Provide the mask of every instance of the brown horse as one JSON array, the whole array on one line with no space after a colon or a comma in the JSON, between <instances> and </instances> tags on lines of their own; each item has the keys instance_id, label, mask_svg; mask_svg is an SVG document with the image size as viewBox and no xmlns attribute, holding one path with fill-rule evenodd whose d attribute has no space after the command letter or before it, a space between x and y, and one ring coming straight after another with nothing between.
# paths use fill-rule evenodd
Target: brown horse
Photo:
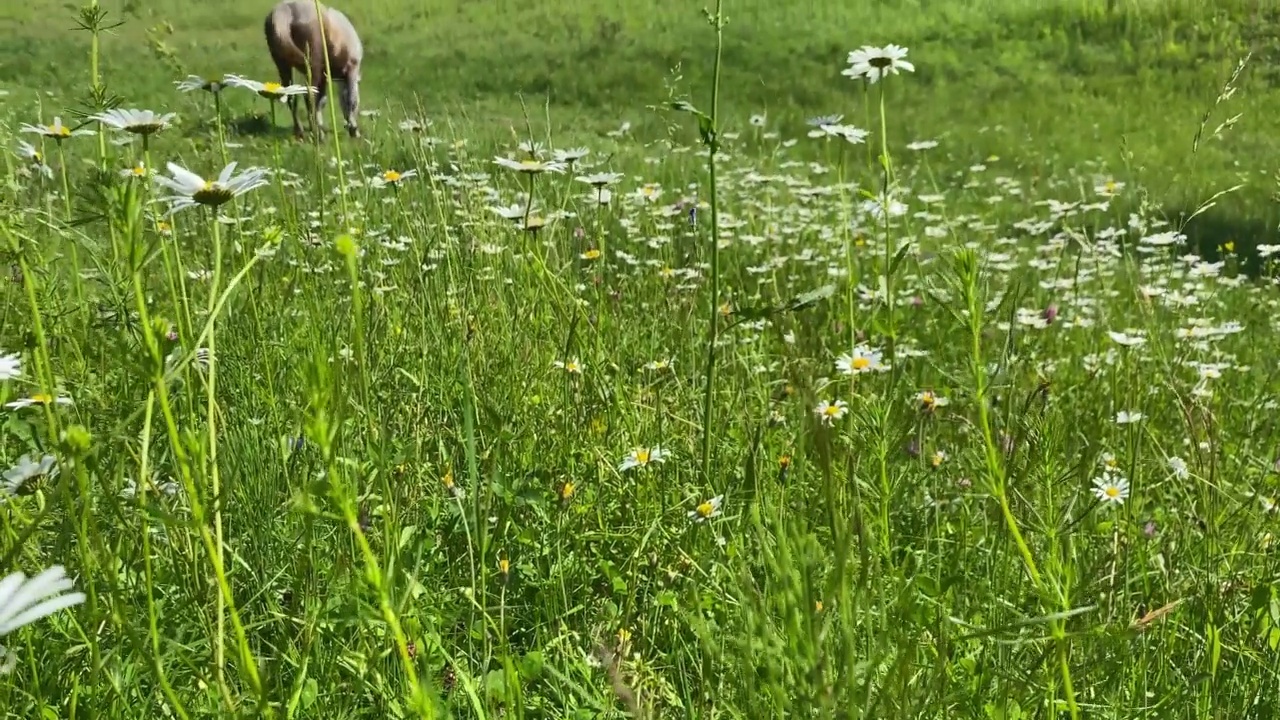
<instances>
[{"instance_id":1,"label":"brown horse","mask_svg":"<svg viewBox=\"0 0 1280 720\"><path fill-rule=\"evenodd\" d=\"M307 110L314 125L323 130L322 112L328 95L327 73L332 73L333 79L339 83L341 105L346 127L351 137L358 137L357 112L359 101L359 85L363 48L355 28L343 13L333 8L322 6L318 17L314 0L281 0L265 19L264 29L269 50L279 72L282 85L292 85L292 70L297 69L312 81L307 84L317 89L317 97L313 106L311 94L306 95ZM304 134L298 117L296 97L288 98L296 136L300 137ZM327 59L324 51L327 46Z\"/></svg>"}]
</instances>

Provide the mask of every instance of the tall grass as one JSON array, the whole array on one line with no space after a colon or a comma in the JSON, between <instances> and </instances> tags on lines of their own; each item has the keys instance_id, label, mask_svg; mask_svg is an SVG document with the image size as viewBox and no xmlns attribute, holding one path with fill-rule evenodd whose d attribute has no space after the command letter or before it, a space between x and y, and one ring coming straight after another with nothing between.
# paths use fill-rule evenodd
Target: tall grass
<instances>
[{"instance_id":1,"label":"tall grass","mask_svg":"<svg viewBox=\"0 0 1280 720\"><path fill-rule=\"evenodd\" d=\"M14 131L51 113L14 102L0 138L16 153L5 166L0 246L12 281L0 288L0 356L17 353L20 376L0 380L0 575L64 564L85 599L4 636L0 706L15 717L1268 717L1274 714L1279 620L1272 551L1276 491L1272 227L1248 238L1231 229L1230 203L1257 190L1256 177L1214 186L1233 136L1262 122L1242 52L1215 67L1204 102L1168 115L1182 136L1143 156L1118 137L1127 164L1105 165L1092 144L1050 147L1032 133L1043 125L981 112L948 119L948 133L916 133L917 110L960 96L940 81L956 46L935 40L937 18L962 17L961 37L1001 37L1001 19L1043 24L1028 57L1067 57L1051 74L1065 89L1090 67L1082 28L1121 27L1124 38L1204 16L1249 22L1236 5L882 3L805 17L749 1L717 3L697 31L708 67L681 65L663 113L607 133L554 121L495 129L402 102L369 119L366 142L288 140L286 130L244 117L261 100L238 89L178 94L142 71L113 74L111 31L136 34L136 21L92 2L78 17L89 36L88 115L127 104L181 112L181 122L152 136L48 137ZM770 20L898 19L916 69L870 82L841 76L842 46L825 60L832 88L819 109L756 105L733 61ZM197 206L169 213L171 163L215 178L230 161L263 183L235 197L192 186ZM1192 225L1161 213L1162 192L1228 229L1197 248ZM618 13L686 38L673 10ZM1187 101L1177 79L1145 77L1140 95ZM796 98L828 82L794 78ZM510 8L515 15L552 15L545 6Z\"/></svg>"}]
</instances>

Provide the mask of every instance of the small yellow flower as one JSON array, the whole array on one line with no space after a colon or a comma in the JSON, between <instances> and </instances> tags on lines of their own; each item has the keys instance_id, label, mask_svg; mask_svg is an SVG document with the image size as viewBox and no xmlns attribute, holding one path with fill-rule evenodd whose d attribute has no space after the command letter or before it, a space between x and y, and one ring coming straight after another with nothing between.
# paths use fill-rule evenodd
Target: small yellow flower
<instances>
[{"instance_id":1,"label":"small yellow flower","mask_svg":"<svg viewBox=\"0 0 1280 720\"><path fill-rule=\"evenodd\" d=\"M505 577L509 575L510 571L510 564L508 559L504 557L498 560L498 568L501 574Z\"/></svg>"},{"instance_id":2,"label":"small yellow flower","mask_svg":"<svg viewBox=\"0 0 1280 720\"><path fill-rule=\"evenodd\" d=\"M398 182L401 178L401 174L394 170L389 170L383 173L383 179L390 183Z\"/></svg>"},{"instance_id":3,"label":"small yellow flower","mask_svg":"<svg viewBox=\"0 0 1280 720\"><path fill-rule=\"evenodd\" d=\"M562 502L567 502L571 500L576 490L574 483L570 481L564 481L557 490L557 495Z\"/></svg>"},{"instance_id":4,"label":"small yellow flower","mask_svg":"<svg viewBox=\"0 0 1280 720\"><path fill-rule=\"evenodd\" d=\"M688 513L689 517L696 522L701 522L715 517L719 515L721 506L723 500L723 496L716 496L697 505L694 510Z\"/></svg>"},{"instance_id":5,"label":"small yellow flower","mask_svg":"<svg viewBox=\"0 0 1280 720\"><path fill-rule=\"evenodd\" d=\"M821 613L824 608L824 604L820 599L815 602L815 612Z\"/></svg>"},{"instance_id":6,"label":"small yellow flower","mask_svg":"<svg viewBox=\"0 0 1280 720\"><path fill-rule=\"evenodd\" d=\"M939 467L946 459L947 456L944 450L935 450L930 459L930 463L933 468Z\"/></svg>"},{"instance_id":7,"label":"small yellow flower","mask_svg":"<svg viewBox=\"0 0 1280 720\"><path fill-rule=\"evenodd\" d=\"M598 259L602 256L602 252L598 249L592 248L579 255L582 259L590 261Z\"/></svg>"}]
</instances>

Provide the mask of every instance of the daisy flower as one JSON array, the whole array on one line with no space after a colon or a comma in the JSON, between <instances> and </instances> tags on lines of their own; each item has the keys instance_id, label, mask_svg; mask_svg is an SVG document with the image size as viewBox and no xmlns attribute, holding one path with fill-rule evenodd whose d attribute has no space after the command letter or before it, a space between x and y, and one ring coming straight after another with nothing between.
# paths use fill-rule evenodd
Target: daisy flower
<instances>
[{"instance_id":1,"label":"daisy flower","mask_svg":"<svg viewBox=\"0 0 1280 720\"><path fill-rule=\"evenodd\" d=\"M46 455L36 462L30 455L23 455L18 459L17 464L3 473L3 483L0 494L16 495L24 484L30 480L43 476L56 474L56 458L51 455Z\"/></svg>"},{"instance_id":2,"label":"daisy flower","mask_svg":"<svg viewBox=\"0 0 1280 720\"><path fill-rule=\"evenodd\" d=\"M619 173L598 173L589 175L579 176L574 179L584 183L598 189L615 183L622 179L623 175Z\"/></svg>"},{"instance_id":3,"label":"daisy flower","mask_svg":"<svg viewBox=\"0 0 1280 720\"><path fill-rule=\"evenodd\" d=\"M197 75L189 75L183 80L173 82L180 92L191 92L199 90L210 92L215 94L219 92L230 83L228 77L224 77L218 80L209 80Z\"/></svg>"},{"instance_id":4,"label":"daisy flower","mask_svg":"<svg viewBox=\"0 0 1280 720\"><path fill-rule=\"evenodd\" d=\"M417 170L412 169L402 172L392 170L388 170L373 179L373 183L376 187L397 186L403 181L417 176Z\"/></svg>"},{"instance_id":5,"label":"daisy flower","mask_svg":"<svg viewBox=\"0 0 1280 720\"><path fill-rule=\"evenodd\" d=\"M1108 472L1104 472L1102 476L1095 478L1092 482L1094 486L1093 492L1100 501L1111 504L1120 505L1128 498L1130 490L1128 481L1120 475Z\"/></svg>"},{"instance_id":6,"label":"daisy flower","mask_svg":"<svg viewBox=\"0 0 1280 720\"><path fill-rule=\"evenodd\" d=\"M0 382L21 378L21 358L19 354L15 353L13 354L0 354Z\"/></svg>"},{"instance_id":7,"label":"daisy flower","mask_svg":"<svg viewBox=\"0 0 1280 720\"><path fill-rule=\"evenodd\" d=\"M838 138L843 139L853 144L863 143L868 135L868 131L850 125L840 124L821 124L807 134L811 138Z\"/></svg>"},{"instance_id":8,"label":"daisy flower","mask_svg":"<svg viewBox=\"0 0 1280 720\"><path fill-rule=\"evenodd\" d=\"M881 47L865 46L849 53L848 58L849 67L842 71L843 75L853 78L862 78L873 84L891 74L897 74L901 71L914 72L914 65L905 59L908 49L894 44Z\"/></svg>"},{"instance_id":9,"label":"daisy flower","mask_svg":"<svg viewBox=\"0 0 1280 720\"><path fill-rule=\"evenodd\" d=\"M1147 342L1146 338L1141 334L1131 331L1132 334L1123 332L1107 331L1111 340L1124 347L1139 347Z\"/></svg>"},{"instance_id":10,"label":"daisy flower","mask_svg":"<svg viewBox=\"0 0 1280 720\"><path fill-rule=\"evenodd\" d=\"M124 109L113 109L106 112L94 115L89 118L95 120L114 129L139 135L151 135L168 128L175 117L175 113L157 114L150 110Z\"/></svg>"},{"instance_id":11,"label":"daisy flower","mask_svg":"<svg viewBox=\"0 0 1280 720\"><path fill-rule=\"evenodd\" d=\"M544 161L531 158L516 160L504 157L495 157L494 163L505 168L528 174L538 174L546 172L561 173L564 168L561 163L553 161Z\"/></svg>"},{"instance_id":12,"label":"daisy flower","mask_svg":"<svg viewBox=\"0 0 1280 720\"><path fill-rule=\"evenodd\" d=\"M171 204L167 215L198 205L216 207L252 190L266 185L265 169L253 168L235 175L236 162L232 161L223 169L216 180L208 181L196 174L171 162L166 164L172 178L161 176L154 178L157 183L171 190L176 194L161 199Z\"/></svg>"},{"instance_id":13,"label":"daisy flower","mask_svg":"<svg viewBox=\"0 0 1280 720\"><path fill-rule=\"evenodd\" d=\"M568 361L561 361L559 360L553 361L553 365L557 368L571 374L581 374L584 367L577 358L575 358Z\"/></svg>"},{"instance_id":14,"label":"daisy flower","mask_svg":"<svg viewBox=\"0 0 1280 720\"><path fill-rule=\"evenodd\" d=\"M584 147L573 148L553 151L552 155L555 162L571 165L581 160L589 154L590 150Z\"/></svg>"},{"instance_id":15,"label":"daisy flower","mask_svg":"<svg viewBox=\"0 0 1280 720\"><path fill-rule=\"evenodd\" d=\"M399 122L399 130L406 132L418 133L424 131L432 125L433 121L426 119L421 121L414 119L407 119Z\"/></svg>"},{"instance_id":16,"label":"daisy flower","mask_svg":"<svg viewBox=\"0 0 1280 720\"><path fill-rule=\"evenodd\" d=\"M85 129L72 130L64 125L60 117L55 116L52 124L36 126L24 123L20 126L20 131L33 133L48 137L60 142L74 136L92 135L93 131Z\"/></svg>"},{"instance_id":17,"label":"daisy flower","mask_svg":"<svg viewBox=\"0 0 1280 720\"><path fill-rule=\"evenodd\" d=\"M854 350L852 355L846 353L841 355L835 362L836 369L846 375L854 375L874 371L883 371L888 369L881 361L881 353L873 350L864 345L859 345Z\"/></svg>"},{"instance_id":18,"label":"daisy flower","mask_svg":"<svg viewBox=\"0 0 1280 720\"><path fill-rule=\"evenodd\" d=\"M226 81L228 85L248 89L269 100L277 100L282 102L293 96L305 95L315 91L315 89L304 85L293 84L285 86L277 82L261 82L235 75L228 75Z\"/></svg>"},{"instance_id":19,"label":"daisy flower","mask_svg":"<svg viewBox=\"0 0 1280 720\"><path fill-rule=\"evenodd\" d=\"M119 171L119 175L123 178L127 179L134 178L144 178L153 174L145 165L143 162L140 161L132 167L123 169Z\"/></svg>"},{"instance_id":20,"label":"daisy flower","mask_svg":"<svg viewBox=\"0 0 1280 720\"><path fill-rule=\"evenodd\" d=\"M632 450L618 465L618 472L624 472L636 468L645 468L652 464L665 462L668 454L661 447L655 446L651 448L639 447Z\"/></svg>"},{"instance_id":21,"label":"daisy flower","mask_svg":"<svg viewBox=\"0 0 1280 720\"><path fill-rule=\"evenodd\" d=\"M699 504L692 510L688 512L688 517L697 522L704 522L709 519L716 517L720 514L723 499L723 495L719 495L703 502Z\"/></svg>"},{"instance_id":22,"label":"daisy flower","mask_svg":"<svg viewBox=\"0 0 1280 720\"><path fill-rule=\"evenodd\" d=\"M83 602L86 596L79 592L62 594L73 587L73 583L68 579L62 566L56 565L29 579L20 571L13 572L0 581L0 637L17 629L64 609Z\"/></svg>"},{"instance_id":23,"label":"daisy flower","mask_svg":"<svg viewBox=\"0 0 1280 720\"><path fill-rule=\"evenodd\" d=\"M846 402L842 400L837 400L833 403L823 399L814 409L814 412L823 423L829 426L846 415L848 411L848 406Z\"/></svg>"},{"instance_id":24,"label":"daisy flower","mask_svg":"<svg viewBox=\"0 0 1280 720\"><path fill-rule=\"evenodd\" d=\"M946 397L940 396L929 390L925 390L916 394L915 398L917 402L926 412L930 412L938 408L948 405L949 401Z\"/></svg>"},{"instance_id":25,"label":"daisy flower","mask_svg":"<svg viewBox=\"0 0 1280 720\"><path fill-rule=\"evenodd\" d=\"M62 396L55 398L45 393L38 393L26 398L21 398L5 404L5 407L11 409L21 409L37 405L47 405L52 403L59 405L72 405L73 401L68 397Z\"/></svg>"}]
</instances>

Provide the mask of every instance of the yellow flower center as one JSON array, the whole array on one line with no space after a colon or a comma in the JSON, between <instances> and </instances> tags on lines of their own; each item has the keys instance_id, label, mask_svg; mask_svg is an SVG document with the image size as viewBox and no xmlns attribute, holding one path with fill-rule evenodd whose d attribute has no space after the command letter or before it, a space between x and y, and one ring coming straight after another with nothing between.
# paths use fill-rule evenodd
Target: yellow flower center
<instances>
[{"instance_id":1,"label":"yellow flower center","mask_svg":"<svg viewBox=\"0 0 1280 720\"><path fill-rule=\"evenodd\" d=\"M52 125L48 127L50 134L62 137L69 137L71 134L70 129L64 126L56 126Z\"/></svg>"},{"instance_id":2,"label":"yellow flower center","mask_svg":"<svg viewBox=\"0 0 1280 720\"><path fill-rule=\"evenodd\" d=\"M572 373L576 373L580 371L580 367L578 363L574 361L571 361L565 365L565 370Z\"/></svg>"},{"instance_id":3,"label":"yellow flower center","mask_svg":"<svg viewBox=\"0 0 1280 720\"><path fill-rule=\"evenodd\" d=\"M936 403L936 399L935 395L931 392L926 391L922 394L921 399L922 403L927 406L931 406Z\"/></svg>"},{"instance_id":4,"label":"yellow flower center","mask_svg":"<svg viewBox=\"0 0 1280 720\"><path fill-rule=\"evenodd\" d=\"M509 570L510 566L509 561L505 558L499 560L498 564L500 572L505 575L509 574Z\"/></svg>"},{"instance_id":5,"label":"yellow flower center","mask_svg":"<svg viewBox=\"0 0 1280 720\"><path fill-rule=\"evenodd\" d=\"M530 168L534 168L540 165L539 161L532 159L523 159L520 163L522 167Z\"/></svg>"},{"instance_id":6,"label":"yellow flower center","mask_svg":"<svg viewBox=\"0 0 1280 720\"><path fill-rule=\"evenodd\" d=\"M826 416L833 417L837 416L840 412L839 406L833 405L829 405L825 408L824 413Z\"/></svg>"},{"instance_id":7,"label":"yellow flower center","mask_svg":"<svg viewBox=\"0 0 1280 720\"><path fill-rule=\"evenodd\" d=\"M1120 491L1118 487L1113 485L1106 487L1104 491L1106 495L1110 498L1116 498L1120 495Z\"/></svg>"},{"instance_id":8,"label":"yellow flower center","mask_svg":"<svg viewBox=\"0 0 1280 720\"><path fill-rule=\"evenodd\" d=\"M263 88L264 92L277 93L282 90L283 86L279 83L273 82L267 82L263 84Z\"/></svg>"},{"instance_id":9,"label":"yellow flower center","mask_svg":"<svg viewBox=\"0 0 1280 720\"><path fill-rule=\"evenodd\" d=\"M1113 180L1108 180L1104 185L1105 190L1110 193L1116 191L1118 187L1117 183Z\"/></svg>"},{"instance_id":10,"label":"yellow flower center","mask_svg":"<svg viewBox=\"0 0 1280 720\"><path fill-rule=\"evenodd\" d=\"M566 481L560 488L559 495L562 500L569 500L574 494L576 489L574 483Z\"/></svg>"},{"instance_id":11,"label":"yellow flower center","mask_svg":"<svg viewBox=\"0 0 1280 720\"><path fill-rule=\"evenodd\" d=\"M696 510L699 515L704 518L709 518L714 511L714 507L712 503L708 501L705 501L697 506Z\"/></svg>"},{"instance_id":12,"label":"yellow flower center","mask_svg":"<svg viewBox=\"0 0 1280 720\"><path fill-rule=\"evenodd\" d=\"M383 179L387 182L392 183L397 182L401 179L402 175L398 172L394 170L389 170L383 173Z\"/></svg>"},{"instance_id":13,"label":"yellow flower center","mask_svg":"<svg viewBox=\"0 0 1280 720\"><path fill-rule=\"evenodd\" d=\"M660 276L664 278L671 278L674 274L674 269L664 266L659 272Z\"/></svg>"},{"instance_id":14,"label":"yellow flower center","mask_svg":"<svg viewBox=\"0 0 1280 720\"><path fill-rule=\"evenodd\" d=\"M140 164L132 168L132 174L137 177L145 175L146 171L145 167Z\"/></svg>"},{"instance_id":15,"label":"yellow flower center","mask_svg":"<svg viewBox=\"0 0 1280 720\"><path fill-rule=\"evenodd\" d=\"M636 461L641 464L647 464L650 460L651 454L648 449L636 450L635 457Z\"/></svg>"},{"instance_id":16,"label":"yellow flower center","mask_svg":"<svg viewBox=\"0 0 1280 720\"><path fill-rule=\"evenodd\" d=\"M583 258L589 260L594 260L600 258L602 254L600 250L593 248L583 253Z\"/></svg>"},{"instance_id":17,"label":"yellow flower center","mask_svg":"<svg viewBox=\"0 0 1280 720\"><path fill-rule=\"evenodd\" d=\"M455 485L454 477L451 470L447 470L442 480L444 485L445 485L446 489L453 489Z\"/></svg>"},{"instance_id":18,"label":"yellow flower center","mask_svg":"<svg viewBox=\"0 0 1280 720\"><path fill-rule=\"evenodd\" d=\"M860 356L853 359L851 365L854 370L866 370L871 364L870 359Z\"/></svg>"},{"instance_id":19,"label":"yellow flower center","mask_svg":"<svg viewBox=\"0 0 1280 720\"><path fill-rule=\"evenodd\" d=\"M34 402L42 404L48 404L53 401L53 397L46 393L37 393L32 395L30 399Z\"/></svg>"},{"instance_id":20,"label":"yellow flower center","mask_svg":"<svg viewBox=\"0 0 1280 720\"><path fill-rule=\"evenodd\" d=\"M653 197L657 192L658 188L656 185L646 184L642 189L642 193L647 197Z\"/></svg>"}]
</instances>

